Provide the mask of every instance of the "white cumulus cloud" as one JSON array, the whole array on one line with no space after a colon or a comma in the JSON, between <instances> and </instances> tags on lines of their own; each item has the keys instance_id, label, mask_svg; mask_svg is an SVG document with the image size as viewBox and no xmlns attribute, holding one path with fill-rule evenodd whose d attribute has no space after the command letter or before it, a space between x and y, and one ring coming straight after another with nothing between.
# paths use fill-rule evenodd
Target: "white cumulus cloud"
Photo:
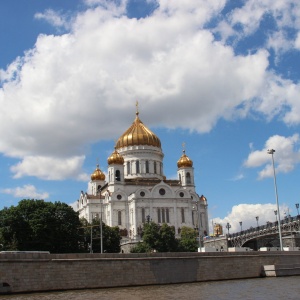
<instances>
[{"instance_id":1,"label":"white cumulus cloud","mask_svg":"<svg viewBox=\"0 0 300 300\"><path fill-rule=\"evenodd\" d=\"M27 185L22 186L24 187L9 188L1 190L2 193L13 195L15 198L19 198L38 199L47 199L49 196L50 195L46 192L38 192L35 186L29 184Z\"/></svg>"},{"instance_id":2,"label":"white cumulus cloud","mask_svg":"<svg viewBox=\"0 0 300 300\"><path fill-rule=\"evenodd\" d=\"M24 176L35 176L42 179L47 180L62 180L66 178L71 178L85 181L89 178L87 174L81 173L81 167L83 163L85 157L82 156L78 157L73 157L65 159L54 158L50 157L34 156L27 156L19 163L11 167L11 170L14 174L14 178L20 178Z\"/></svg>"},{"instance_id":3,"label":"white cumulus cloud","mask_svg":"<svg viewBox=\"0 0 300 300\"><path fill-rule=\"evenodd\" d=\"M78 211L78 204L77 200L73 202L68 204L68 205L72 207L74 211Z\"/></svg>"},{"instance_id":4,"label":"white cumulus cloud","mask_svg":"<svg viewBox=\"0 0 300 300\"><path fill-rule=\"evenodd\" d=\"M70 30L63 35L40 35L35 44L22 58L18 58L5 69L1 70L0 89L1 120L0 135L0 152L8 156L19 158L20 162L11 168L15 178L31 175L44 179L61 179L79 176L86 148L96 141L118 137L134 116L134 101L140 99L141 117L148 126L163 126L169 128L182 128L200 132L209 132L220 119L245 118L252 109L272 118L282 112L283 122L296 124L300 122L299 85L283 79L269 71L268 51L262 49L246 55L236 55L232 46L215 40L213 30L206 27L207 22L219 15L226 4L226 0L212 1L172 1L160 0L157 7L150 16L139 19L131 19L126 16L126 1L120 1L120 5L110 1L85 0L91 6L85 11L79 12L69 20ZM35 16L49 21L56 26L64 26L65 20L58 12L46 11ZM240 15L241 21L232 16L232 22L256 23L245 16L247 10ZM69 163L69 169L61 167L62 162ZM255 7L259 16L261 7ZM229 34L229 28L223 29ZM143 111L147 112L144 120Z\"/></svg>"},{"instance_id":5,"label":"white cumulus cloud","mask_svg":"<svg viewBox=\"0 0 300 300\"><path fill-rule=\"evenodd\" d=\"M240 222L242 222L242 230L250 229L248 228L252 227L256 227L257 225L256 217L258 217L258 225L264 225L268 222L276 222L276 217L274 212L277 208L276 204L267 203L269 204L240 204L232 207L232 209L225 218L221 219L222 218L215 218L209 222L218 223L223 226L223 233L226 234L228 233L226 226L227 222L231 225L230 232L231 233L237 232L241 230ZM282 220L284 216L284 212L288 211L288 208L284 205L280 205L280 216Z\"/></svg>"},{"instance_id":6,"label":"white cumulus cloud","mask_svg":"<svg viewBox=\"0 0 300 300\"><path fill-rule=\"evenodd\" d=\"M63 28L68 29L70 26L70 24L67 17L63 15L58 12L51 9L48 9L44 11L46 12L39 12L34 15L35 18L39 20L44 20L49 23L53 26L59 28Z\"/></svg>"},{"instance_id":7,"label":"white cumulus cloud","mask_svg":"<svg viewBox=\"0 0 300 300\"><path fill-rule=\"evenodd\" d=\"M267 153L268 149L275 149L274 160L276 164L276 173L286 173L292 171L296 165L300 163L299 136L299 134L294 134L293 136L287 137L276 135L269 138L266 142L262 150L255 150L250 153L243 165L249 168L255 168L259 167L264 166L262 170L258 174L258 178L261 179L273 176L273 168L271 159L271 155Z\"/></svg>"},{"instance_id":8,"label":"white cumulus cloud","mask_svg":"<svg viewBox=\"0 0 300 300\"><path fill-rule=\"evenodd\" d=\"M288 0L284 1L280 0L265 0L261 1L251 0L247 0L249 1L244 1L244 5L240 7L235 9L230 15L230 19L232 24L239 24L243 26L243 31L245 35L251 34L257 30L264 17L268 15L272 17L277 26L278 29L282 29L288 27L294 27L299 29L300 27L299 17L300 15L299 11L300 7L299 1L295 0Z\"/></svg>"}]
</instances>

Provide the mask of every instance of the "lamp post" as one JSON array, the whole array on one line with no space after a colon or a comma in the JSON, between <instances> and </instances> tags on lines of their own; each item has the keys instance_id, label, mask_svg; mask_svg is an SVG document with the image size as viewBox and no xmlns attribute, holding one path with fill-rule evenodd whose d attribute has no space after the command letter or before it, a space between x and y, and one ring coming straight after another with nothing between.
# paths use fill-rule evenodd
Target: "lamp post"
<instances>
[{"instance_id":1,"label":"lamp post","mask_svg":"<svg viewBox=\"0 0 300 300\"><path fill-rule=\"evenodd\" d=\"M291 215L289 213L289 209L288 212L288 221L290 225L291 240L292 251L294 249L293 234L291 220Z\"/></svg>"},{"instance_id":2,"label":"lamp post","mask_svg":"<svg viewBox=\"0 0 300 300\"><path fill-rule=\"evenodd\" d=\"M90 247L90 253L93 253L93 248L92 250L93 244L93 235L92 231L93 229L93 225L91 225L90 228L91 228L90 233L90 240L91 238Z\"/></svg>"},{"instance_id":3,"label":"lamp post","mask_svg":"<svg viewBox=\"0 0 300 300\"><path fill-rule=\"evenodd\" d=\"M259 220L259 216L254 217L256 218L257 226L258 227L259 227L258 220Z\"/></svg>"},{"instance_id":4,"label":"lamp post","mask_svg":"<svg viewBox=\"0 0 300 300\"><path fill-rule=\"evenodd\" d=\"M274 149L270 149L266 152L269 154L271 154L272 158L273 171L274 179L275 194L276 198L277 212L279 225L278 228L280 244L280 250L283 251L283 247L282 238L281 229L280 214L278 198L278 194L277 187L276 177L274 161L274 154L275 150Z\"/></svg>"},{"instance_id":5,"label":"lamp post","mask_svg":"<svg viewBox=\"0 0 300 300\"><path fill-rule=\"evenodd\" d=\"M239 222L241 229L241 233L242 231L242 221Z\"/></svg>"},{"instance_id":6,"label":"lamp post","mask_svg":"<svg viewBox=\"0 0 300 300\"><path fill-rule=\"evenodd\" d=\"M287 224L288 222L288 213L287 215L285 211L284 214L284 219Z\"/></svg>"},{"instance_id":7,"label":"lamp post","mask_svg":"<svg viewBox=\"0 0 300 300\"><path fill-rule=\"evenodd\" d=\"M196 201L196 208L195 206L193 207L196 211L197 209L198 215L198 232L199 246L199 250L201 253L201 238L200 225L200 221L201 215L200 208L199 204L200 205L199 201Z\"/></svg>"},{"instance_id":8,"label":"lamp post","mask_svg":"<svg viewBox=\"0 0 300 300\"><path fill-rule=\"evenodd\" d=\"M228 223L227 222L226 227L228 231L228 236L229 234L229 230L231 227L230 223Z\"/></svg>"},{"instance_id":9,"label":"lamp post","mask_svg":"<svg viewBox=\"0 0 300 300\"><path fill-rule=\"evenodd\" d=\"M100 253L103 253L103 235L102 220L102 207L101 192L101 187L99 187L97 191L98 195L99 193L100 205L100 248L101 246L100 250Z\"/></svg>"},{"instance_id":10,"label":"lamp post","mask_svg":"<svg viewBox=\"0 0 300 300\"><path fill-rule=\"evenodd\" d=\"M299 203L297 203L295 204L297 211L297 216L299 216Z\"/></svg>"},{"instance_id":11,"label":"lamp post","mask_svg":"<svg viewBox=\"0 0 300 300\"><path fill-rule=\"evenodd\" d=\"M212 220L212 228L214 240L214 248L215 246L215 236L214 225L213 218Z\"/></svg>"},{"instance_id":12,"label":"lamp post","mask_svg":"<svg viewBox=\"0 0 300 300\"><path fill-rule=\"evenodd\" d=\"M276 220L276 224L278 225L277 220L277 210L274 210L274 212Z\"/></svg>"}]
</instances>

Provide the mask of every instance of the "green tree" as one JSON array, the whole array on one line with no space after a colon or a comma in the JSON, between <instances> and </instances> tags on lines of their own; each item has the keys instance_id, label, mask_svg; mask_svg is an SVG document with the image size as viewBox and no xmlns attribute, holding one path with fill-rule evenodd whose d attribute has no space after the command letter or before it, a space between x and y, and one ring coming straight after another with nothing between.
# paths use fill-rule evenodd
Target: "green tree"
<instances>
[{"instance_id":1,"label":"green tree","mask_svg":"<svg viewBox=\"0 0 300 300\"><path fill-rule=\"evenodd\" d=\"M52 253L57 253L78 252L79 248L79 236L78 231L80 224L78 213L73 210L69 205L59 202L52 203L41 200L27 200L20 201L18 205L5 208L0 211L0 241L3 250L38 251L49 251Z\"/></svg>"},{"instance_id":2,"label":"green tree","mask_svg":"<svg viewBox=\"0 0 300 300\"><path fill-rule=\"evenodd\" d=\"M151 252L151 248L148 247L150 246L143 242L138 242L136 246L132 248L130 252L133 253L144 253Z\"/></svg>"},{"instance_id":3,"label":"green tree","mask_svg":"<svg viewBox=\"0 0 300 300\"><path fill-rule=\"evenodd\" d=\"M175 236L175 230L173 226L168 226L166 223L161 226L153 222L151 222L144 224L142 235L143 241L139 243L130 251L133 253L138 253L155 251L160 252L174 252L178 250L178 242Z\"/></svg>"},{"instance_id":4,"label":"green tree","mask_svg":"<svg viewBox=\"0 0 300 300\"><path fill-rule=\"evenodd\" d=\"M145 223L144 226L142 234L143 242L147 247L150 251L152 250L156 250L158 251L160 240L160 236L159 229L160 229L159 225L153 222L148 222L150 223Z\"/></svg>"},{"instance_id":5,"label":"green tree","mask_svg":"<svg viewBox=\"0 0 300 300\"><path fill-rule=\"evenodd\" d=\"M164 223L160 228L159 233L159 239L157 249L158 252L176 252L178 249L178 241L175 237L175 228L172 226L168 226L168 225Z\"/></svg>"},{"instance_id":6,"label":"green tree","mask_svg":"<svg viewBox=\"0 0 300 300\"><path fill-rule=\"evenodd\" d=\"M90 225L85 219L81 219L81 223L84 230L84 243L85 251L90 251L89 247L91 244L91 236L92 238L92 245L93 253L101 253L100 232L100 222L99 218L95 218L97 219L93 219L92 223ZM120 253L120 244L121 238L118 226L111 227L102 222L102 232L103 238L102 236L103 246L103 252L110 253ZM92 235L91 233L92 230Z\"/></svg>"},{"instance_id":7,"label":"green tree","mask_svg":"<svg viewBox=\"0 0 300 300\"><path fill-rule=\"evenodd\" d=\"M198 247L197 240L197 234L195 230L191 228L183 226L181 230L181 237L179 241L179 247L180 251L185 252L196 252Z\"/></svg>"}]
</instances>

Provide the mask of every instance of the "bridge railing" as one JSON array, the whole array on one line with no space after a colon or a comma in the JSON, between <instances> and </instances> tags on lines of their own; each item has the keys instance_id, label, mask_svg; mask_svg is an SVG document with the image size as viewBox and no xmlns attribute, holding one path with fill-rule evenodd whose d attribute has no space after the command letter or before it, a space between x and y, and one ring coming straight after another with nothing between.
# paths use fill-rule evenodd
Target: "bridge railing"
<instances>
[{"instance_id":1,"label":"bridge railing","mask_svg":"<svg viewBox=\"0 0 300 300\"><path fill-rule=\"evenodd\" d=\"M248 229L237 232L236 233L228 234L227 235L228 238L234 238L243 235L245 235L261 231L276 227L278 227L278 221L274 222L268 222L267 224L256 227L251 227ZM282 225L295 222L297 221L300 222L300 215L296 215L298 216L290 217L286 217L279 223Z\"/></svg>"}]
</instances>

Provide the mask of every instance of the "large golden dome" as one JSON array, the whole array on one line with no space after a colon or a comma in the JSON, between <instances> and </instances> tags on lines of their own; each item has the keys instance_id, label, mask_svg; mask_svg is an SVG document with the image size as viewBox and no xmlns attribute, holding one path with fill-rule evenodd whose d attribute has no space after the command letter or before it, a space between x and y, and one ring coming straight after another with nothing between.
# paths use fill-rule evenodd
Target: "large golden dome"
<instances>
[{"instance_id":1,"label":"large golden dome","mask_svg":"<svg viewBox=\"0 0 300 300\"><path fill-rule=\"evenodd\" d=\"M183 154L180 158L177 163L178 168L187 167L192 167L193 165L193 161L185 154L185 150L183 150Z\"/></svg>"},{"instance_id":2,"label":"large golden dome","mask_svg":"<svg viewBox=\"0 0 300 300\"><path fill-rule=\"evenodd\" d=\"M91 175L91 179L92 181L97 180L105 180L105 175L99 168L99 164L97 164L97 166L95 170Z\"/></svg>"},{"instance_id":3,"label":"large golden dome","mask_svg":"<svg viewBox=\"0 0 300 300\"><path fill-rule=\"evenodd\" d=\"M140 112L136 112L136 117L133 123L132 124L126 131L118 140L116 144L116 149L117 149L130 146L139 145L147 145L161 148L161 143L159 139L151 130L147 128L139 118L138 116Z\"/></svg>"},{"instance_id":4,"label":"large golden dome","mask_svg":"<svg viewBox=\"0 0 300 300\"><path fill-rule=\"evenodd\" d=\"M116 150L115 148L115 151L108 157L107 161L109 165L114 164L116 164L123 165L124 161L124 159Z\"/></svg>"}]
</instances>

